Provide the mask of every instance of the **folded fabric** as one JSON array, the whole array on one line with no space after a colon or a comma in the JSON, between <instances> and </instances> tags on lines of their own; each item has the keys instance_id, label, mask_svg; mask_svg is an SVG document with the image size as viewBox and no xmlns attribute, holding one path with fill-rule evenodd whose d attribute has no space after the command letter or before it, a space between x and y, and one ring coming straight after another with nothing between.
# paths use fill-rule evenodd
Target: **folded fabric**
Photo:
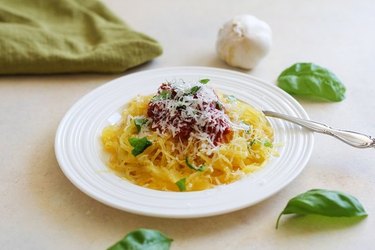
<instances>
[{"instance_id":1,"label":"folded fabric","mask_svg":"<svg viewBox=\"0 0 375 250\"><path fill-rule=\"evenodd\" d=\"M106 8L102 3L95 0L2 0L0 6L0 74L28 74L90 72L96 72L111 73L122 72L130 68L146 62L162 54L162 49L158 42L151 38L130 28Z\"/></svg>"}]
</instances>

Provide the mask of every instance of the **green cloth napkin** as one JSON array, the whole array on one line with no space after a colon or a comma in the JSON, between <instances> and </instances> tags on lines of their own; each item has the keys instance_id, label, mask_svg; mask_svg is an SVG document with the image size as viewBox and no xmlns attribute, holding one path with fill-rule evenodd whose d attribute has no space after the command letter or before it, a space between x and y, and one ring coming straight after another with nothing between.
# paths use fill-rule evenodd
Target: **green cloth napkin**
<instances>
[{"instance_id":1,"label":"green cloth napkin","mask_svg":"<svg viewBox=\"0 0 375 250\"><path fill-rule=\"evenodd\" d=\"M0 7L0 74L27 74L93 72L113 73L122 72L127 69L146 62L162 54L162 48L155 40L141 33L134 31L108 10L101 2L94 0L1 0Z\"/></svg>"}]
</instances>

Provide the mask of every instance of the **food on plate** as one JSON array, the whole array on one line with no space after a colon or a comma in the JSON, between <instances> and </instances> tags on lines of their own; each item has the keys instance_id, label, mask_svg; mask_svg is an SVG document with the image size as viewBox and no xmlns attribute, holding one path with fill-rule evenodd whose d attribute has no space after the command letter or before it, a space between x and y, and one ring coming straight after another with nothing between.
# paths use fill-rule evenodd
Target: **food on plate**
<instances>
[{"instance_id":1,"label":"food on plate","mask_svg":"<svg viewBox=\"0 0 375 250\"><path fill-rule=\"evenodd\" d=\"M246 69L252 69L264 58L271 48L272 42L272 33L271 29L267 23L251 15L240 15L226 22L219 31L216 44L216 49L220 58L230 65L233 66Z\"/></svg>"},{"instance_id":2,"label":"food on plate","mask_svg":"<svg viewBox=\"0 0 375 250\"><path fill-rule=\"evenodd\" d=\"M195 82L174 81L162 83L158 89L156 94L151 96L137 96L124 108L121 123L106 127L103 131L101 137L104 149L109 155L108 166L119 175L135 184L152 189L167 191L193 191L209 189L217 185L228 184L239 179L246 174L254 172L263 166L274 152L273 145L273 130L263 113L231 95L218 94L208 86L209 79L202 79Z\"/></svg>"}]
</instances>

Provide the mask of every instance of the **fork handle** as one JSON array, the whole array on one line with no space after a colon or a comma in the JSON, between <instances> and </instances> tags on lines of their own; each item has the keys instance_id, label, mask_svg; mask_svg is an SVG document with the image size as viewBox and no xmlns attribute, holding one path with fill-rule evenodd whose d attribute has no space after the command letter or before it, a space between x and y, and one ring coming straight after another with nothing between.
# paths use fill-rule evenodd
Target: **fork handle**
<instances>
[{"instance_id":1,"label":"fork handle","mask_svg":"<svg viewBox=\"0 0 375 250\"><path fill-rule=\"evenodd\" d=\"M312 131L324 134L330 135L354 147L361 148L366 148L375 147L375 139L370 136L356 132L352 131L338 129L330 127L324 124L313 121L303 119L271 111L263 111L264 115L271 117L278 118L294 123L306 128Z\"/></svg>"}]
</instances>

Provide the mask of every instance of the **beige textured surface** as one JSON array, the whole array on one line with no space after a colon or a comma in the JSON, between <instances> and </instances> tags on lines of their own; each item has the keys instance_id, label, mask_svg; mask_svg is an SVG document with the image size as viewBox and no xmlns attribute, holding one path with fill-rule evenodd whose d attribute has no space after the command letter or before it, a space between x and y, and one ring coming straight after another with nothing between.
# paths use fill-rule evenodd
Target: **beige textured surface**
<instances>
[{"instance_id":1,"label":"beige textured surface","mask_svg":"<svg viewBox=\"0 0 375 250\"><path fill-rule=\"evenodd\" d=\"M316 142L312 157L305 169L299 177L279 193L259 204L230 214L200 219L183 220L151 218L131 214L108 207L88 197L71 184L61 171L55 159L53 146L56 129L65 112L83 95L120 75L77 75L0 77L0 215L0 249L104 249L132 230L141 227L159 229L174 239L171 249L374 249L375 207L375 149L364 150L354 149L332 138L316 135ZM375 84L374 80L375 58L375 5L372 0L362 1L323 0L309 1L292 0L288 1L224 1L206 0L196 1L148 0L128 1L106 0L108 7L135 28L158 39L164 47L164 54L154 61L131 71L139 71L159 67L192 65L229 68L217 59L214 47L217 31L220 25L236 14L250 13L269 23L274 35L272 51L253 71L245 72L273 83L283 69L298 61L311 61L331 69L342 79L348 90L347 99L340 103L316 103L300 101L311 118L335 126L375 135ZM278 231L274 229L276 218L289 198L311 188L326 188L349 192L361 200L370 215L367 219L356 223L346 219L318 219L310 217L283 219Z\"/></svg>"}]
</instances>

